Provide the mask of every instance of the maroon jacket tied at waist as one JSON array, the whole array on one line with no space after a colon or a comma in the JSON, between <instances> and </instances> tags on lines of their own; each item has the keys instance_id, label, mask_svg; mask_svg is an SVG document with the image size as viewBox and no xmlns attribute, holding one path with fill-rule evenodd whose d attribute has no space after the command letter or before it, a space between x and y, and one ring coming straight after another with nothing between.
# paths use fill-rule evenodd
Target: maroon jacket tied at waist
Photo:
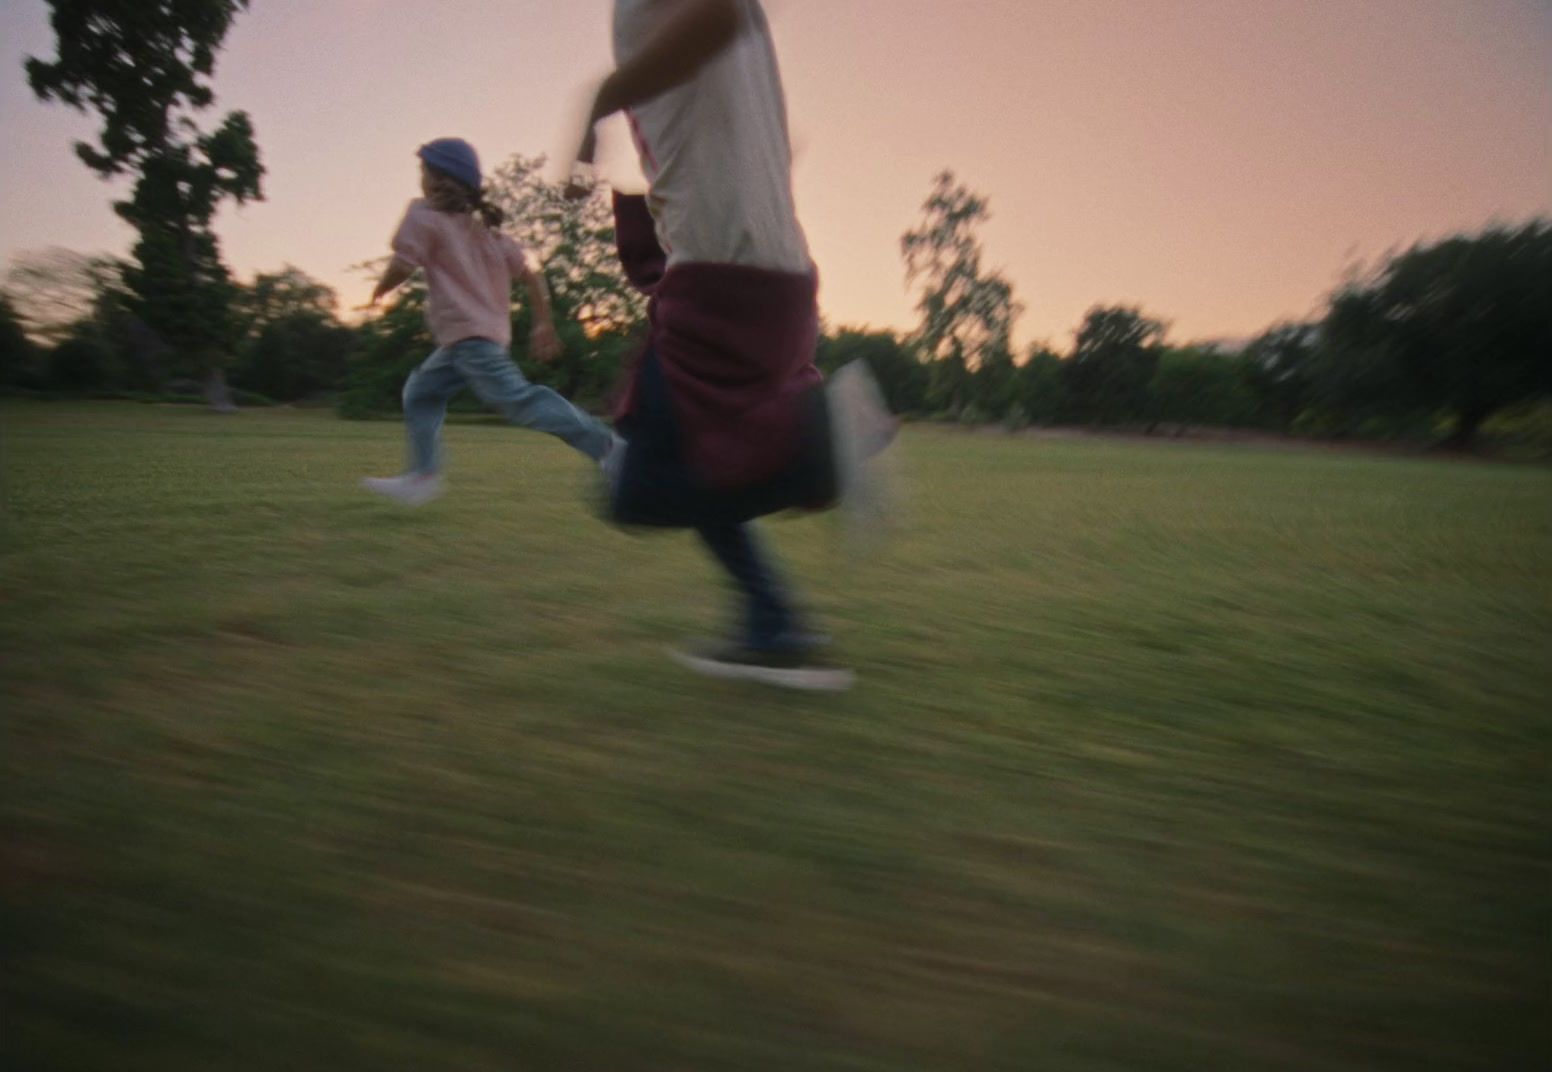
<instances>
[{"instance_id":1,"label":"maroon jacket tied at waist","mask_svg":"<svg viewBox=\"0 0 1552 1072\"><path fill-rule=\"evenodd\" d=\"M754 486L779 475L796 457L801 445L803 396L823 381L814 361L818 339L817 276L814 272L799 274L729 264L689 263L668 268L645 197L614 194L617 245L629 281L649 296L650 342L668 384L687 465L709 488L731 490ZM627 417L634 404L634 372L615 416Z\"/></svg>"}]
</instances>

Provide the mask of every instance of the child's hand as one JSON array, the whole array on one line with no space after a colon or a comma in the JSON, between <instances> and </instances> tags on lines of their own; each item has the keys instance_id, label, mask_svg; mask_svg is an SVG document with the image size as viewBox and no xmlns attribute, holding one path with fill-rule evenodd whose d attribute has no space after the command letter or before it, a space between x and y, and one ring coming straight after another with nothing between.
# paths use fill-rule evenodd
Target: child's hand
<instances>
[{"instance_id":1,"label":"child's hand","mask_svg":"<svg viewBox=\"0 0 1552 1072\"><path fill-rule=\"evenodd\" d=\"M534 359L542 363L552 363L561 355L561 343L552 323L539 323L533 327L530 338L530 352Z\"/></svg>"}]
</instances>

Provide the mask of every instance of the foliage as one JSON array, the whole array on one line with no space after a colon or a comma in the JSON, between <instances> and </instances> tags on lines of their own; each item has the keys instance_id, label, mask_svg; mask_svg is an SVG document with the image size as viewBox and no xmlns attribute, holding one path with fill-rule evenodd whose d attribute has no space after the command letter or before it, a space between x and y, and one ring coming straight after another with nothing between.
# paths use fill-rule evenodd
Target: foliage
<instances>
[{"instance_id":1,"label":"foliage","mask_svg":"<svg viewBox=\"0 0 1552 1072\"><path fill-rule=\"evenodd\" d=\"M1018 432L1028 427L1032 423L1030 415L1024 404L1020 401L1015 401L1009 407L1003 417L1003 425L1010 432Z\"/></svg>"},{"instance_id":2,"label":"foliage","mask_svg":"<svg viewBox=\"0 0 1552 1072\"><path fill-rule=\"evenodd\" d=\"M30 335L44 345L56 345L72 334L77 323L100 315L108 304L122 304L124 293L124 265L113 258L101 255L87 255L59 247L22 252L13 258L5 273L4 286Z\"/></svg>"},{"instance_id":3,"label":"foliage","mask_svg":"<svg viewBox=\"0 0 1552 1072\"><path fill-rule=\"evenodd\" d=\"M224 391L218 371L236 341L230 306L234 290L211 225L217 207L228 198L240 204L260 197L263 170L247 114L231 112L212 130L202 132L190 115L210 107L215 98L206 80L213 73L215 56L231 23L248 0L170 0L105 4L97 0L49 0L58 53L52 63L29 57L26 66L29 83L38 97L99 114L103 124L96 144L77 144L79 158L100 175L134 174L132 196L114 207L139 233L124 279L135 298L130 308L163 341L179 371L210 373L212 391Z\"/></svg>"},{"instance_id":4,"label":"foliage","mask_svg":"<svg viewBox=\"0 0 1552 1072\"><path fill-rule=\"evenodd\" d=\"M1318 327L1310 324L1285 322L1271 328L1250 342L1239 356L1242 380L1254 400L1260 422L1286 432L1290 429L1298 415L1308 407L1315 396L1314 370L1319 339Z\"/></svg>"},{"instance_id":5,"label":"foliage","mask_svg":"<svg viewBox=\"0 0 1552 1072\"><path fill-rule=\"evenodd\" d=\"M1456 236L1429 245L1419 244L1336 293L1324 326L1326 349L1324 365L1328 401L1348 412L1451 412L1456 420L1451 445L1470 447L1482 422L1494 412L1515 403L1552 394L1552 221L1536 220L1517 228L1493 227L1473 236Z\"/></svg>"},{"instance_id":6,"label":"foliage","mask_svg":"<svg viewBox=\"0 0 1552 1072\"><path fill-rule=\"evenodd\" d=\"M293 401L334 392L343 384L347 368L347 359L355 344L355 332L330 319L307 313L291 313L265 325L243 349L240 366L234 371L233 384L278 400Z\"/></svg>"},{"instance_id":7,"label":"foliage","mask_svg":"<svg viewBox=\"0 0 1552 1072\"><path fill-rule=\"evenodd\" d=\"M1209 349L1189 347L1169 347L1160 352L1156 369L1147 389L1147 417L1151 428L1163 422L1179 426L1198 425L1236 426L1250 423L1255 413L1255 401L1241 374L1240 367L1232 358Z\"/></svg>"},{"instance_id":8,"label":"foliage","mask_svg":"<svg viewBox=\"0 0 1552 1072\"><path fill-rule=\"evenodd\" d=\"M13 296L29 334L43 344L33 385L59 391L96 393L127 390L154 390L166 376L165 346L131 310L133 298L124 284L124 264L108 257L53 248L23 253L13 260L6 273L7 289Z\"/></svg>"},{"instance_id":9,"label":"foliage","mask_svg":"<svg viewBox=\"0 0 1552 1072\"><path fill-rule=\"evenodd\" d=\"M486 187L487 198L507 213L505 228L530 253L532 264L543 269L563 347L562 356L551 365L528 368L536 382L548 383L568 397L595 400L608 393L633 335L645 319L646 299L626 281L616 251L612 204L601 189L582 201L570 201L564 196L565 184L545 179L546 158L514 155L498 168ZM526 343L531 318L525 302L514 323L514 340L520 347Z\"/></svg>"},{"instance_id":10,"label":"foliage","mask_svg":"<svg viewBox=\"0 0 1552 1072\"><path fill-rule=\"evenodd\" d=\"M36 387L42 379L42 374L39 349L24 330L23 322L8 294L0 291L0 387Z\"/></svg>"},{"instance_id":11,"label":"foliage","mask_svg":"<svg viewBox=\"0 0 1552 1072\"><path fill-rule=\"evenodd\" d=\"M1033 423L1051 425L1061 419L1067 408L1064 363L1058 355L1045 346L1031 347L1025 361L1015 369L1015 391L1018 401Z\"/></svg>"},{"instance_id":12,"label":"foliage","mask_svg":"<svg viewBox=\"0 0 1552 1072\"><path fill-rule=\"evenodd\" d=\"M402 289L381 314L362 323L357 330L354 347L347 356L345 383L339 402L339 414L353 419L399 412L402 387L410 372L432 352L436 345L426 325L424 313L425 293L423 287L410 285Z\"/></svg>"},{"instance_id":13,"label":"foliage","mask_svg":"<svg viewBox=\"0 0 1552 1072\"><path fill-rule=\"evenodd\" d=\"M979 366L972 375L971 382L972 397L976 404L989 413L1001 417L1020 402L1018 394L1017 371L1010 351L1005 346L997 346L986 351Z\"/></svg>"},{"instance_id":14,"label":"foliage","mask_svg":"<svg viewBox=\"0 0 1552 1072\"><path fill-rule=\"evenodd\" d=\"M250 285L240 288L233 304L235 321L243 336L233 372L234 385L277 399L292 401L338 391L345 382L348 356L355 346L356 334L336 319L337 300L333 290L289 265L275 273L259 273Z\"/></svg>"},{"instance_id":15,"label":"foliage","mask_svg":"<svg viewBox=\"0 0 1552 1072\"><path fill-rule=\"evenodd\" d=\"M234 322L244 339L252 339L269 324L298 315L330 320L337 316L338 298L333 289L289 264L277 272L256 274L252 282L240 290L233 303Z\"/></svg>"},{"instance_id":16,"label":"foliage","mask_svg":"<svg viewBox=\"0 0 1552 1072\"><path fill-rule=\"evenodd\" d=\"M485 188L487 198L507 213L505 228L530 254L533 262L543 269L558 319L577 321L590 334L630 331L645 316L645 298L626 281L616 253L612 204L601 189L586 199L574 202L564 196L565 185L543 177L548 159L515 154L499 167Z\"/></svg>"},{"instance_id":17,"label":"foliage","mask_svg":"<svg viewBox=\"0 0 1552 1072\"><path fill-rule=\"evenodd\" d=\"M1070 413L1078 420L1109 424L1137 421L1145 417L1148 401L1148 389L1157 367L1166 327L1159 321L1144 316L1139 308L1118 306L1091 308L1078 332L1073 353L1063 367L1063 381Z\"/></svg>"},{"instance_id":18,"label":"foliage","mask_svg":"<svg viewBox=\"0 0 1552 1072\"><path fill-rule=\"evenodd\" d=\"M970 374L987 360L998 360L1011 353L1010 334L1021 307L1013 298L1011 285L1000 272L986 270L982 264L983 251L976 231L989 217L987 201L959 183L950 170L936 176L918 225L900 238L908 284L920 280L916 306L921 318L914 341L930 368L930 399L934 405L958 408L971 390Z\"/></svg>"},{"instance_id":19,"label":"foliage","mask_svg":"<svg viewBox=\"0 0 1552 1072\"><path fill-rule=\"evenodd\" d=\"M1513 454L1536 458L1552 458L1552 399L1543 399L1500 410L1485 421L1482 429L1483 435L1506 448Z\"/></svg>"},{"instance_id":20,"label":"foliage","mask_svg":"<svg viewBox=\"0 0 1552 1072\"><path fill-rule=\"evenodd\" d=\"M983 410L973 401L969 401L957 411L956 418L959 423L967 427L978 427L987 423L992 419L992 415Z\"/></svg>"},{"instance_id":21,"label":"foliage","mask_svg":"<svg viewBox=\"0 0 1552 1072\"><path fill-rule=\"evenodd\" d=\"M122 370L118 367L114 350L102 333L94 330L87 321L81 331L65 339L50 351L48 362L47 386L53 389L74 393L91 393L123 386Z\"/></svg>"}]
</instances>

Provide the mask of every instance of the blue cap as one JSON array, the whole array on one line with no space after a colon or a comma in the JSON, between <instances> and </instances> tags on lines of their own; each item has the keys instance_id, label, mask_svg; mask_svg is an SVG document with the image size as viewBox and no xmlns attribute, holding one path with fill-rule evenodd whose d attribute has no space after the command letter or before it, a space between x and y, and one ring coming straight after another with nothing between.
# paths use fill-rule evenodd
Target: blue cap
<instances>
[{"instance_id":1,"label":"blue cap","mask_svg":"<svg viewBox=\"0 0 1552 1072\"><path fill-rule=\"evenodd\" d=\"M419 148L416 155L428 165L443 172L477 190L481 187L482 181L478 156L473 146L463 139L455 138L440 138L427 143Z\"/></svg>"}]
</instances>

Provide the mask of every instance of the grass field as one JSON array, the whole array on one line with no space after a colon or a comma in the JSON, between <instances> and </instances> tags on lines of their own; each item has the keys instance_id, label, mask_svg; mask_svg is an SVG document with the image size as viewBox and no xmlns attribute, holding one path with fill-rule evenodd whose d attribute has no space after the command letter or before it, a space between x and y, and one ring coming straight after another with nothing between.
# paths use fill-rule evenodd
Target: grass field
<instances>
[{"instance_id":1,"label":"grass field","mask_svg":"<svg viewBox=\"0 0 1552 1072\"><path fill-rule=\"evenodd\" d=\"M275 411L216 418L196 409L119 405L14 405L2 409L0 837L0 1065L8 1069L891 1070L1530 1069L1548 1060L1552 933L1548 766L1552 734L1552 476L1543 468L1245 449L1040 440L912 429L900 445L914 494L908 528L888 553L850 562L823 519L776 523L773 536L862 683L848 696L813 698L702 681L664 659L663 644L716 628L726 610L712 570L686 537L627 538L590 517L582 463L550 440L488 424L450 427L451 495L419 512L368 500L353 481L397 467L399 427Z\"/></svg>"}]
</instances>

